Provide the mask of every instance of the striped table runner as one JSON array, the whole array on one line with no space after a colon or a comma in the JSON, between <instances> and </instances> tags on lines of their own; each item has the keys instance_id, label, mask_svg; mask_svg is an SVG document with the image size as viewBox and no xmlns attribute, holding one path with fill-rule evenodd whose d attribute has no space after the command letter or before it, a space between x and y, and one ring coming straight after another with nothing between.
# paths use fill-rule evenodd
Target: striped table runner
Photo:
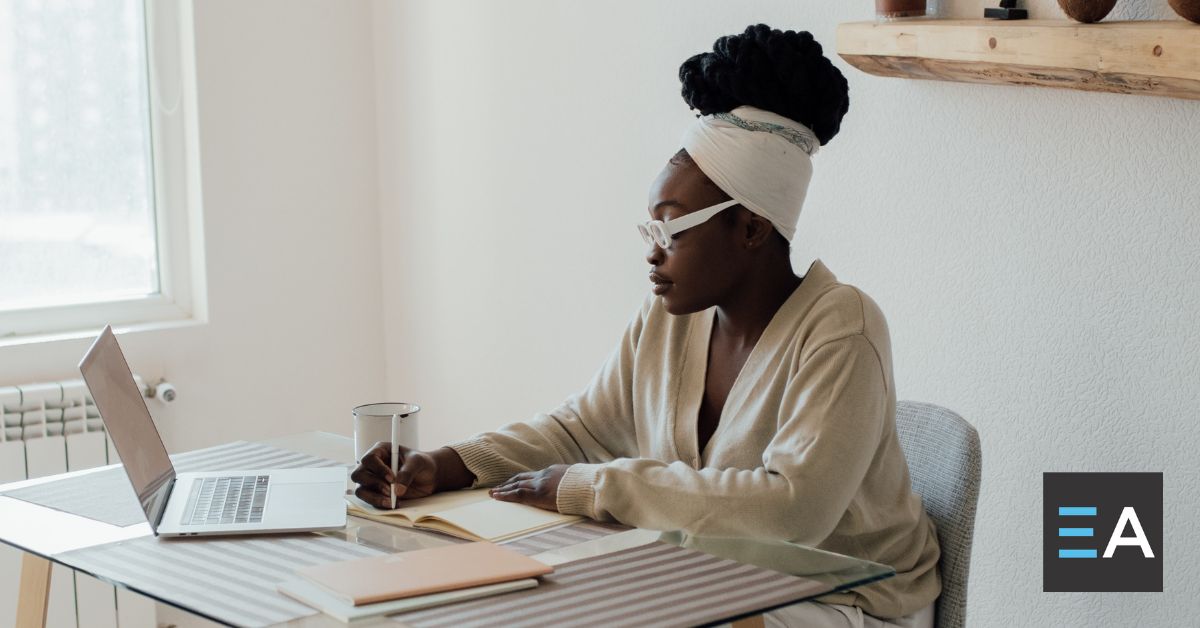
<instances>
[{"instance_id":1,"label":"striped table runner","mask_svg":"<svg viewBox=\"0 0 1200 628\"><path fill-rule=\"evenodd\" d=\"M140 523L146 520L136 496L123 469L115 468L78 477L63 479L2 493L7 496L114 525L123 527ZM343 463L256 443L239 441L232 443L170 456L176 472L236 470L234 469L274 469L335 466Z\"/></svg>"},{"instance_id":2,"label":"striped table runner","mask_svg":"<svg viewBox=\"0 0 1200 628\"><path fill-rule=\"evenodd\" d=\"M64 553L60 558L68 564L149 595L187 608L193 612L229 625L255 627L268 626L316 614L316 610L276 592L276 583L292 577L295 568L383 554L377 550L338 539L314 534L296 534L253 537L166 539L146 537Z\"/></svg>"},{"instance_id":3,"label":"striped table runner","mask_svg":"<svg viewBox=\"0 0 1200 628\"><path fill-rule=\"evenodd\" d=\"M413 628L505 626L509 627L580 626L693 626L788 603L829 591L830 587L820 582L738 562L670 544L657 542L604 555L561 564L536 588L448 606L394 615L390 617Z\"/></svg>"}]
</instances>

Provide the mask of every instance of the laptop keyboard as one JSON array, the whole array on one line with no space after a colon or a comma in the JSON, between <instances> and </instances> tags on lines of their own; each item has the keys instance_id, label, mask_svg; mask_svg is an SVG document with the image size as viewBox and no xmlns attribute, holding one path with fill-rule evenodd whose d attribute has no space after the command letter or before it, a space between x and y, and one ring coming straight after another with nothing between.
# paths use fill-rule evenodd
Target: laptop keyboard
<instances>
[{"instance_id":1,"label":"laptop keyboard","mask_svg":"<svg viewBox=\"0 0 1200 628\"><path fill-rule=\"evenodd\" d=\"M261 523L269 483L270 475L211 477L194 480L181 525L209 525L251 523Z\"/></svg>"}]
</instances>

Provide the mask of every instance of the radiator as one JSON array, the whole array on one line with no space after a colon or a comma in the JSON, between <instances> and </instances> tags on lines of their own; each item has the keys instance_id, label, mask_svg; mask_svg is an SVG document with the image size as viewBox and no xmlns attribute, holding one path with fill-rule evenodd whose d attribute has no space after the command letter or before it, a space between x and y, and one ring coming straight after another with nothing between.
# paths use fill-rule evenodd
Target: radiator
<instances>
[{"instance_id":1,"label":"radiator","mask_svg":"<svg viewBox=\"0 0 1200 628\"><path fill-rule=\"evenodd\" d=\"M58 382L0 387L0 483L73 471L119 462L116 452L106 434L98 412L82 379ZM125 590L119 590L90 576L54 565L46 628L155 628L155 604L150 599ZM9 625L15 618L21 552L7 546L0 546L0 626ZM134 377L145 396L153 394L142 378Z\"/></svg>"}]
</instances>

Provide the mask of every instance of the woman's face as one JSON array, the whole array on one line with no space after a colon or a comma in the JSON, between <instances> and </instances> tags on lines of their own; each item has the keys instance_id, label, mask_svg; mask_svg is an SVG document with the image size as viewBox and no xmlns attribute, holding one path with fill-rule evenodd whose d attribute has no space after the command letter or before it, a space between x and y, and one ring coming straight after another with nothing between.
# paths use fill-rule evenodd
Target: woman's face
<instances>
[{"instance_id":1,"label":"woman's face","mask_svg":"<svg viewBox=\"0 0 1200 628\"><path fill-rule=\"evenodd\" d=\"M746 212L741 206L735 205L720 212L701 224L676 234L670 246L664 249L656 244L648 245L647 259L653 281L656 275L667 283L655 288L668 312L679 315L701 311L721 301L741 274L745 263L744 246L739 246L738 234L745 217L740 215L732 228L728 223L727 212ZM674 219L730 199L728 195L715 186L690 159L678 163L669 162L651 186L648 206L650 219L667 220Z\"/></svg>"}]
</instances>

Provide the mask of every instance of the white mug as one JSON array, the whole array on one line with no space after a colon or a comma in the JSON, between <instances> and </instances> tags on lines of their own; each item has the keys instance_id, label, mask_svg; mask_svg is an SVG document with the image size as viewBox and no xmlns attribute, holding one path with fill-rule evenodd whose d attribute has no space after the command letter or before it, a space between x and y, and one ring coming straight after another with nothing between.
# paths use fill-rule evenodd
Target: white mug
<instances>
[{"instance_id":1,"label":"white mug","mask_svg":"<svg viewBox=\"0 0 1200 628\"><path fill-rule=\"evenodd\" d=\"M418 440L417 417L420 410L419 405L408 403L393 403L389 402L363 405L353 408L355 460L356 464L378 442L390 442L392 438L391 425L393 415L398 415L399 422L398 443L412 449L418 449Z\"/></svg>"}]
</instances>

